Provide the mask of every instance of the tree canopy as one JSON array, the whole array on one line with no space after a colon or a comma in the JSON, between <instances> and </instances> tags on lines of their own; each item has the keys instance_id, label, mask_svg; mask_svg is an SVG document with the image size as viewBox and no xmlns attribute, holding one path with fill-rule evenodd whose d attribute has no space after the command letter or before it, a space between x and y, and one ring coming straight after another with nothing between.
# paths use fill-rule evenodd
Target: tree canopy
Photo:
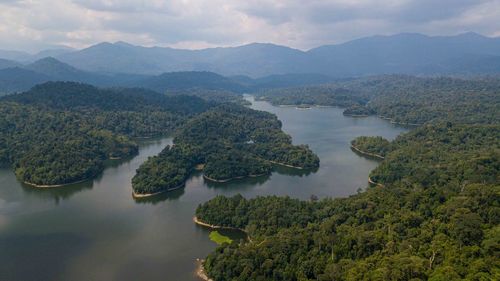
<instances>
[{"instance_id":1,"label":"tree canopy","mask_svg":"<svg viewBox=\"0 0 500 281\"><path fill-rule=\"evenodd\" d=\"M89 85L69 82L49 82L35 87L28 92L6 96L0 99L0 159L5 163L10 164L21 181L36 185L60 185L74 182L93 177L102 170L105 159L126 157L137 153L138 148L133 138L158 136L170 133L192 115L208 109L211 105L199 98L182 96L168 97L154 92L138 89L100 89Z\"/></svg>"},{"instance_id":2,"label":"tree canopy","mask_svg":"<svg viewBox=\"0 0 500 281\"><path fill-rule=\"evenodd\" d=\"M351 144L365 154L376 154L385 157L369 178L378 184L350 197L307 202L289 198L271 196L246 199L239 195L231 198L219 196L199 206L195 213L199 220L214 225L243 228L251 237L251 241L221 245L207 257L204 265L209 277L215 280L443 280L495 280L500 278L499 250L500 246L500 125L498 79L421 78L402 76L384 76L343 81L333 85L320 86L333 89L343 87L351 92L351 105L334 104L341 106L362 107L395 122L420 124L391 142L379 137L358 137ZM274 103L286 104L303 103L296 92L284 90L275 96L267 92L264 97ZM335 100L335 92L314 94L314 86L307 96L314 100L308 104L329 104L326 99ZM365 104L356 101L360 98L366 98Z\"/></svg>"},{"instance_id":3,"label":"tree canopy","mask_svg":"<svg viewBox=\"0 0 500 281\"><path fill-rule=\"evenodd\" d=\"M290 136L281 131L281 123L275 115L265 112L253 110L236 104L222 104L192 118L175 133L174 146L168 147L159 155L150 159L139 168L133 182L134 191L139 194L148 194L170 189L177 187L184 182L194 168L197 163L204 166L203 173L208 180L223 181L250 176L256 176L270 173L273 164L281 164L303 169L310 169L319 167L319 158L305 145L293 145Z\"/></svg>"},{"instance_id":4,"label":"tree canopy","mask_svg":"<svg viewBox=\"0 0 500 281\"><path fill-rule=\"evenodd\" d=\"M500 195L498 153L500 147L499 126L480 129L472 125L458 125L449 129L445 124L431 127L423 127L393 142L393 147L380 167L374 171L382 170L398 175L393 177L377 177L385 186L369 188L364 192L344 199L326 199L316 202L307 202L285 197L259 197L248 200L240 196L229 198L219 196L198 207L195 215L202 221L216 225L244 228L251 237L251 242L223 245L207 257L205 268L213 280L441 280L466 279L470 280L495 279L499 273L498 248L500 244L498 238L500 211ZM427 146L427 154L414 153L421 145ZM462 140L458 148L453 150L453 140L457 138ZM432 152L439 154L439 161L434 162ZM411 173L418 170L421 174ZM465 131L468 137L463 139Z\"/></svg>"}]
</instances>

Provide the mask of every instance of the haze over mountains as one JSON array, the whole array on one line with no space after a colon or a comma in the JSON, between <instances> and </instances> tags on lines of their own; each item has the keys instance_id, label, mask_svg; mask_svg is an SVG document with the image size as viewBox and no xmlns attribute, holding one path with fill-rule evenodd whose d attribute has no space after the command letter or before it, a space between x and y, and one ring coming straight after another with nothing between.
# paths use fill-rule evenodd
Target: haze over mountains
<instances>
[{"instance_id":1,"label":"haze over mountains","mask_svg":"<svg viewBox=\"0 0 500 281\"><path fill-rule=\"evenodd\" d=\"M277 87L289 85L301 85L330 82L331 79L395 73L418 75L471 75L500 73L500 38L490 38L474 33L467 33L454 36L433 36L405 33L391 36L378 36L368 37L341 44L323 46L306 51L270 44L257 43L236 47L195 50L185 50L169 48L135 46L124 42L110 43L101 43L82 50L59 49L43 51L35 55L12 51L0 51L0 83L0 92L24 90L37 83L49 80L65 80L85 82L101 86L145 86L159 91L178 87L184 88L188 86L243 91L251 87ZM163 72L196 71L190 74L163 74ZM54 58L39 58L47 54ZM301 73L308 76L293 75ZM216 73L199 73L207 71Z\"/></svg>"}]
</instances>

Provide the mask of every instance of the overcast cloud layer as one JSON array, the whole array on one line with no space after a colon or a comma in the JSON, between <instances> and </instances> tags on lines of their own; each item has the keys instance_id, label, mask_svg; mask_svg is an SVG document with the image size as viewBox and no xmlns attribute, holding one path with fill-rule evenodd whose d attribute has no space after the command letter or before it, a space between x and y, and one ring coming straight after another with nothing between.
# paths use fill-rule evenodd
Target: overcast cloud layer
<instances>
[{"instance_id":1,"label":"overcast cloud layer","mask_svg":"<svg viewBox=\"0 0 500 281\"><path fill-rule=\"evenodd\" d=\"M287 0L174 0L168 1L156 0L0 0L0 49L17 49L33 51L60 45L81 48L104 41L125 41L133 44L149 46L169 46L181 48L200 48L218 46L232 46L255 42L269 42L303 49L307 49L325 44L339 43L356 38L378 34L393 34L403 32L417 32L432 35L452 35L469 31L473 31L489 36L500 36L500 0Z\"/></svg>"}]
</instances>

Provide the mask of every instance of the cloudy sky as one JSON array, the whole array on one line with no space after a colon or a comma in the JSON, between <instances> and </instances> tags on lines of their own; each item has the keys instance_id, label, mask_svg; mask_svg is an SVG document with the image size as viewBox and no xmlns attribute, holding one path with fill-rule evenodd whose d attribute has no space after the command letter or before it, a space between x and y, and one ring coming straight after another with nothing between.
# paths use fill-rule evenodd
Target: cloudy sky
<instances>
[{"instance_id":1,"label":"cloudy sky","mask_svg":"<svg viewBox=\"0 0 500 281\"><path fill-rule=\"evenodd\" d=\"M324 44L338 43L365 36L406 32L417 32L432 35L452 35L469 31L473 31L489 36L500 36L500 0L205 0L68 0L0 0L0 49L17 49L31 51L62 45L81 48L103 41L125 41L133 44L149 46L168 46L191 49L218 46L232 46L255 42L267 42L285 45L301 49L307 49Z\"/></svg>"}]
</instances>

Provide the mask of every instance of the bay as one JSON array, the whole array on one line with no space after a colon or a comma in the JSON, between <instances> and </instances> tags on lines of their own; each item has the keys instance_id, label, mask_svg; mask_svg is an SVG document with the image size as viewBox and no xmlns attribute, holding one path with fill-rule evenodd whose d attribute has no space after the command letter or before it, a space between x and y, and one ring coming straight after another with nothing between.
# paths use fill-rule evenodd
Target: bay
<instances>
[{"instance_id":1,"label":"bay","mask_svg":"<svg viewBox=\"0 0 500 281\"><path fill-rule=\"evenodd\" d=\"M0 169L0 280L198 280L194 274L196 258L203 258L217 246L209 238L209 230L196 225L191 221L197 205L220 194L230 196L239 193L246 197L270 195L288 196L307 200L313 195L320 197L346 197L366 187L369 172L377 166L379 162L358 156L350 150L350 140L361 135L379 135L391 140L406 130L375 117L353 118L343 116L341 108L322 108L298 109L291 107L277 107L247 96L254 109L272 112L282 121L284 131L291 135L295 144L307 144L322 160L318 171L302 171L289 168L278 167L270 176L240 180L227 183L211 183L204 180L201 173L194 174L187 182L185 188L144 200L134 200L131 195L131 180L137 168L150 156L158 154L164 147L172 142L171 138L145 141L141 143L139 155L132 159L110 162L102 175L93 180L76 185L53 189L34 189L18 182L10 169Z\"/></svg>"}]
</instances>

